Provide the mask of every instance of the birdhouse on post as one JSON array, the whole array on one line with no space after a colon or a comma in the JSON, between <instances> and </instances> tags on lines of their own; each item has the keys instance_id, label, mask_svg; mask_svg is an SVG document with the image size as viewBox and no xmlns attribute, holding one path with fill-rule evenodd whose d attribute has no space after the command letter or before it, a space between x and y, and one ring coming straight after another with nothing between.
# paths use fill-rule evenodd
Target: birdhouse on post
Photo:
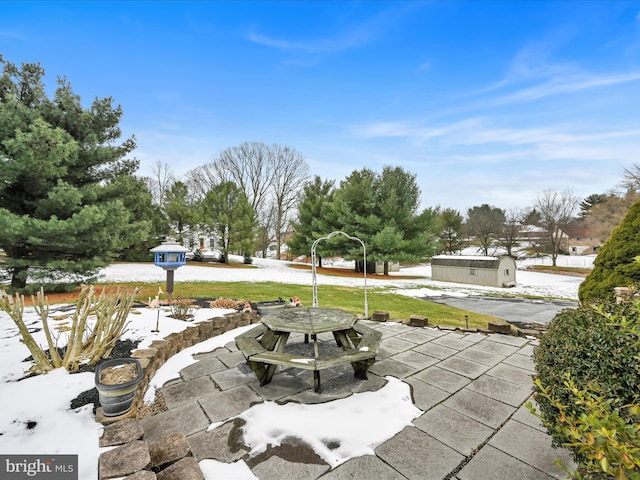
<instances>
[{"instance_id":1,"label":"birdhouse on post","mask_svg":"<svg viewBox=\"0 0 640 480\"><path fill-rule=\"evenodd\" d=\"M169 303L171 303L174 286L174 271L181 266L186 265L186 258L187 248L179 244L173 238L168 238L162 244L149 250L154 254L154 264L162 268L167 272L166 277L166 291L169 299Z\"/></svg>"}]
</instances>

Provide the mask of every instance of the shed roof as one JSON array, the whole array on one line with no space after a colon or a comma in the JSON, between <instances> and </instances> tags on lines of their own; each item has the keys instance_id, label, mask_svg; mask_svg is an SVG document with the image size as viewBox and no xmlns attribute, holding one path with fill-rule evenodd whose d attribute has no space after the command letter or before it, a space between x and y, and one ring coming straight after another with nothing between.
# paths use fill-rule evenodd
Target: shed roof
<instances>
[{"instance_id":1,"label":"shed roof","mask_svg":"<svg viewBox=\"0 0 640 480\"><path fill-rule=\"evenodd\" d=\"M486 256L469 256L447 255L440 255L432 258L431 264L437 266L450 266L470 268L498 269L501 259L500 257Z\"/></svg>"}]
</instances>

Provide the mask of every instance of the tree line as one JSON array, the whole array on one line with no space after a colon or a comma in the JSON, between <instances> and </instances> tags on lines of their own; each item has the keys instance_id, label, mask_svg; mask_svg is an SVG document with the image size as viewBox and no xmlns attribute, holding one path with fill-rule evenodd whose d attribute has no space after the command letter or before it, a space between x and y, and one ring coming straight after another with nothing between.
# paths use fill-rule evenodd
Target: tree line
<instances>
[{"instance_id":1,"label":"tree line","mask_svg":"<svg viewBox=\"0 0 640 480\"><path fill-rule=\"evenodd\" d=\"M122 139L119 124L123 111L111 98L95 99L86 109L66 78L59 79L52 99L46 93L43 68L35 62L18 66L0 59L3 68L0 85L0 247L6 252L5 262L13 290L26 287L27 277L55 279L63 275L86 280L114 259L149 260L149 250L168 235L186 238L205 235L216 238L225 261L230 253L252 256L258 252L265 256L270 245L274 245L276 259L286 247L293 255L308 255L315 240L337 229L364 240L369 260L383 262L386 274L391 261L421 261L439 253L453 254L470 245L476 245L481 253L489 256L499 245L511 256L522 239L523 225L537 225L545 235L538 248L551 254L554 261L560 251L560 232L576 218L579 208L581 217L612 219L611 209L637 198L640 170L628 170L626 178L630 185L625 198L611 193L579 199L570 190L541 192L532 208L505 210L485 204L469 208L465 217L455 209L436 207L420 209L420 191L414 174L396 166L385 166L380 173L367 168L354 171L339 183L316 176L310 179L309 167L303 155L291 147L250 141L225 149L206 164L192 170L179 180L169 165L156 161L149 177L138 176L139 161L131 156L136 146L134 137ZM337 254L361 261L360 246L351 244L343 237L336 237L319 247L320 257Z\"/></svg>"}]
</instances>

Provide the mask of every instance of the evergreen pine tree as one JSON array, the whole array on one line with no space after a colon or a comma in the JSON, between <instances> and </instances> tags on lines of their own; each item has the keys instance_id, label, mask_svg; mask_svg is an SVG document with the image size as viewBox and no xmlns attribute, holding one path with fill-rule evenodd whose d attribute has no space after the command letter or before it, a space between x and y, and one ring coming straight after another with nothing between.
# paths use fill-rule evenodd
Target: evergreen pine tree
<instances>
[{"instance_id":1,"label":"evergreen pine tree","mask_svg":"<svg viewBox=\"0 0 640 480\"><path fill-rule=\"evenodd\" d=\"M29 273L44 273L50 277L65 272L84 278L110 262L118 252L147 234L146 222L130 222L130 213L123 202L129 182L122 180L134 174L138 162L124 158L136 147L132 137L118 144L121 133L118 126L122 113L121 107L113 107L111 98L95 99L89 108L84 108L78 95L74 94L66 79L59 79L53 99L47 97L42 79L45 71L37 64L23 64L21 68L0 59L4 69L0 80L0 215L0 246L7 254L6 262L12 273L11 289L25 288Z\"/></svg>"}]
</instances>

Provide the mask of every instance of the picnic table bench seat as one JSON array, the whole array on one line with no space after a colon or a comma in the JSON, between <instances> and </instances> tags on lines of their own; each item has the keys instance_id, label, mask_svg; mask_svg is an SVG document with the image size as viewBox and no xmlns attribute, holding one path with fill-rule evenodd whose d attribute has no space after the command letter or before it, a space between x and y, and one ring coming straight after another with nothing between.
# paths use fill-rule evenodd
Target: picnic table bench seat
<instances>
[{"instance_id":1,"label":"picnic table bench seat","mask_svg":"<svg viewBox=\"0 0 640 480\"><path fill-rule=\"evenodd\" d=\"M341 365L351 363L356 378L367 379L367 371L374 362L382 337L381 333L363 325L355 324L347 334L342 336L334 335L338 344L343 349L332 353L320 356L310 357L283 352L284 344L288 338L288 334L275 334L262 323L252 329L236 337L236 345L243 354L262 385L269 383L278 366L297 368L314 371L314 380L316 392L320 391L319 376L319 371Z\"/></svg>"}]
</instances>

